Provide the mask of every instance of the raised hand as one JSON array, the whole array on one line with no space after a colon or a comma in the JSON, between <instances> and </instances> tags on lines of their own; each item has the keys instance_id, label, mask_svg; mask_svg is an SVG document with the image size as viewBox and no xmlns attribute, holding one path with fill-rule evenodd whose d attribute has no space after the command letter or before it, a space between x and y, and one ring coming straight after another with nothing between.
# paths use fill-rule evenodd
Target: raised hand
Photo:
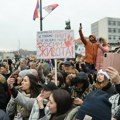
<instances>
[{"instance_id":1,"label":"raised hand","mask_svg":"<svg viewBox=\"0 0 120 120\"><path fill-rule=\"evenodd\" d=\"M111 67L108 67L106 70L106 71L112 80L112 82L116 84L120 84L120 76L118 72L115 68Z\"/></svg>"},{"instance_id":2,"label":"raised hand","mask_svg":"<svg viewBox=\"0 0 120 120\"><path fill-rule=\"evenodd\" d=\"M40 94L37 98L37 101L40 109L43 109L44 107L43 103L44 99Z\"/></svg>"},{"instance_id":3,"label":"raised hand","mask_svg":"<svg viewBox=\"0 0 120 120\"><path fill-rule=\"evenodd\" d=\"M14 82L15 84L15 78L10 77L7 79L7 83L10 89L11 88L12 90L13 86Z\"/></svg>"},{"instance_id":4,"label":"raised hand","mask_svg":"<svg viewBox=\"0 0 120 120\"><path fill-rule=\"evenodd\" d=\"M79 31L83 30L82 29L82 23L80 23Z\"/></svg>"}]
</instances>

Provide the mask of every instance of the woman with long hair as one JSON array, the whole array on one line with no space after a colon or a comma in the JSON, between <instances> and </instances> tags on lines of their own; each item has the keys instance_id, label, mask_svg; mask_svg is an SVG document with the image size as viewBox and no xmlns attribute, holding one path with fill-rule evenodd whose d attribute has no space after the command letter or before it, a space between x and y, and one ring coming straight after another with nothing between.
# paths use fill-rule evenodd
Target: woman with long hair
<instances>
[{"instance_id":1,"label":"woman with long hair","mask_svg":"<svg viewBox=\"0 0 120 120\"><path fill-rule=\"evenodd\" d=\"M54 90L51 95L50 94L49 100L47 104L47 105L49 109L48 115L47 113L44 117L39 118L41 119L39 120L64 120L64 119L72 108L73 106L73 101L70 94L66 90L60 89L56 89L58 90Z\"/></svg>"},{"instance_id":2,"label":"woman with long hair","mask_svg":"<svg viewBox=\"0 0 120 120\"><path fill-rule=\"evenodd\" d=\"M13 87L11 89L12 95L10 100L7 106L6 111L7 112L9 116L14 116L14 120L19 119L17 118L21 119L28 120L30 113L30 111L29 111L24 107L19 104L19 102L15 102L15 100L14 99L18 92L15 88L10 85L11 83L10 84L8 79L8 86L11 87L9 86ZM22 80L20 88L19 92L20 92L26 96L26 97L35 98L39 95L40 91L38 90L40 90L38 84L38 80L35 76L31 74L27 74L23 79L23 82Z\"/></svg>"},{"instance_id":3,"label":"woman with long hair","mask_svg":"<svg viewBox=\"0 0 120 120\"><path fill-rule=\"evenodd\" d=\"M107 92L109 95L109 97L116 93L115 87L113 85L111 81L111 79L106 71L105 71L101 69L100 69L97 74L96 83L96 89L100 89Z\"/></svg>"},{"instance_id":4,"label":"woman with long hair","mask_svg":"<svg viewBox=\"0 0 120 120\"><path fill-rule=\"evenodd\" d=\"M109 43L108 45L107 40L101 37L100 36L99 40L97 53L96 62L96 69L98 70L102 69L103 65L103 61L104 55L107 51L108 53L110 49Z\"/></svg>"}]
</instances>

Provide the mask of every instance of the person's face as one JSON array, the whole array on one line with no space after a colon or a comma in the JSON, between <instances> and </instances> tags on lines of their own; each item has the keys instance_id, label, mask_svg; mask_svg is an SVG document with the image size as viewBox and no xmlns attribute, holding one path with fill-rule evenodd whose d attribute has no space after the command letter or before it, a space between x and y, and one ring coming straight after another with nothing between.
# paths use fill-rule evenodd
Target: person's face
<instances>
[{"instance_id":1,"label":"person's face","mask_svg":"<svg viewBox=\"0 0 120 120\"><path fill-rule=\"evenodd\" d=\"M65 72L69 72L71 68L71 66L69 65L64 65L64 68Z\"/></svg>"},{"instance_id":2,"label":"person's face","mask_svg":"<svg viewBox=\"0 0 120 120\"><path fill-rule=\"evenodd\" d=\"M21 87L22 85L22 90L26 91L30 89L30 81L28 76L25 76L22 82Z\"/></svg>"},{"instance_id":3,"label":"person's face","mask_svg":"<svg viewBox=\"0 0 120 120\"><path fill-rule=\"evenodd\" d=\"M55 101L54 100L52 95L50 95L49 99L49 103L48 101L47 105L49 108L49 109L52 114L57 112L57 105Z\"/></svg>"},{"instance_id":4,"label":"person's face","mask_svg":"<svg viewBox=\"0 0 120 120\"><path fill-rule=\"evenodd\" d=\"M97 75L97 81L99 82L103 82L105 78L104 75L105 74L101 74L101 73Z\"/></svg>"},{"instance_id":5,"label":"person's face","mask_svg":"<svg viewBox=\"0 0 120 120\"><path fill-rule=\"evenodd\" d=\"M23 80L22 77L18 76L17 79L17 84L21 84L22 80Z\"/></svg>"},{"instance_id":6,"label":"person's face","mask_svg":"<svg viewBox=\"0 0 120 120\"><path fill-rule=\"evenodd\" d=\"M95 42L95 38L91 36L90 38L89 36L89 40L92 42Z\"/></svg>"},{"instance_id":7,"label":"person's face","mask_svg":"<svg viewBox=\"0 0 120 120\"><path fill-rule=\"evenodd\" d=\"M22 61L21 60L20 65L21 67L25 67L26 66L26 62Z\"/></svg>"},{"instance_id":8,"label":"person's face","mask_svg":"<svg viewBox=\"0 0 120 120\"><path fill-rule=\"evenodd\" d=\"M4 67L0 67L0 73L3 74L7 72L7 69Z\"/></svg>"},{"instance_id":9,"label":"person's face","mask_svg":"<svg viewBox=\"0 0 120 120\"><path fill-rule=\"evenodd\" d=\"M75 78L76 76L76 74L74 73L69 74L71 75L71 78Z\"/></svg>"},{"instance_id":10,"label":"person's face","mask_svg":"<svg viewBox=\"0 0 120 120\"><path fill-rule=\"evenodd\" d=\"M50 94L51 96L51 91L48 91L44 89L43 90L42 88L41 93L42 98L46 99L49 98Z\"/></svg>"},{"instance_id":11,"label":"person's face","mask_svg":"<svg viewBox=\"0 0 120 120\"><path fill-rule=\"evenodd\" d=\"M30 62L29 66L30 64L30 69L36 69L36 63L32 62Z\"/></svg>"},{"instance_id":12,"label":"person's face","mask_svg":"<svg viewBox=\"0 0 120 120\"><path fill-rule=\"evenodd\" d=\"M77 83L76 86L77 90L78 89L82 88L84 84L82 83Z\"/></svg>"}]
</instances>

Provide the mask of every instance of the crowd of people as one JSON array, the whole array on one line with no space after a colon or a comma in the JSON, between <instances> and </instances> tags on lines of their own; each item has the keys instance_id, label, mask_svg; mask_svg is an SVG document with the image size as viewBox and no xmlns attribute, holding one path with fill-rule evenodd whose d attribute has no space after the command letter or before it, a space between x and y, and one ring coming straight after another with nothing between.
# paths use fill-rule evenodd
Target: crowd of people
<instances>
[{"instance_id":1,"label":"crowd of people","mask_svg":"<svg viewBox=\"0 0 120 120\"><path fill-rule=\"evenodd\" d=\"M103 65L103 57L105 53L110 51L110 47L106 40L102 37L97 40L94 34L90 35L88 41L84 36L82 30L82 25L80 24L79 34L82 41L85 47L85 56L79 54L74 58L70 59L57 59L57 81L55 77L54 59L39 60L34 57L24 58L15 61L15 63L10 59L4 59L0 64L0 120L120 120L120 78L119 71L114 68L110 66L105 69L102 69Z\"/></svg>"}]
</instances>

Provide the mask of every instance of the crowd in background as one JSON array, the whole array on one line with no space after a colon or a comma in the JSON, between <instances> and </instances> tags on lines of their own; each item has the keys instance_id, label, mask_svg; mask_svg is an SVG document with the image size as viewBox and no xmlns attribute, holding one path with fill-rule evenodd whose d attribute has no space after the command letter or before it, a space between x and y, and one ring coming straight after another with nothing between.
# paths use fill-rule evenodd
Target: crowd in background
<instances>
[{"instance_id":1,"label":"crowd in background","mask_svg":"<svg viewBox=\"0 0 120 120\"><path fill-rule=\"evenodd\" d=\"M102 69L103 65L103 57L105 53L110 51L110 47L106 40L101 37L97 42L95 34L90 35L87 41L82 32L82 25L80 25L79 33L81 40L85 46L85 56L78 54L75 58L63 59L57 59L57 81L55 78L55 66L54 59L38 60L35 56L31 56L28 58L17 59L14 63L11 59L4 59L0 64L0 120L61 120L120 120L120 78L119 71L112 67L109 67L105 69Z\"/></svg>"}]
</instances>

